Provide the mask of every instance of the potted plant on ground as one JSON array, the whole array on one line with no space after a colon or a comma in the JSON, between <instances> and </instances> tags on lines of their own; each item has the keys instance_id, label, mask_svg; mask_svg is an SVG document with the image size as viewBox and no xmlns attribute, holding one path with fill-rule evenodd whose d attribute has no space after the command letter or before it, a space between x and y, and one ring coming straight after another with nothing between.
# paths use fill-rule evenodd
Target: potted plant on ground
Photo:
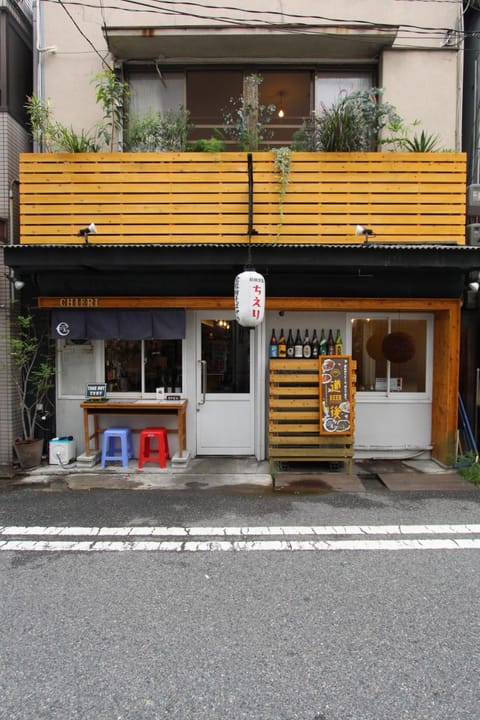
<instances>
[{"instance_id":1,"label":"potted plant on ground","mask_svg":"<svg viewBox=\"0 0 480 720\"><path fill-rule=\"evenodd\" d=\"M54 385L55 368L53 344L47 336L47 332L39 332L32 314L18 314L14 321L8 341L10 355L13 367L13 380L20 409L23 436L16 439L13 446L16 455L22 468L33 467L41 463L44 440L34 437L39 418L45 411L49 392Z\"/></svg>"}]
</instances>

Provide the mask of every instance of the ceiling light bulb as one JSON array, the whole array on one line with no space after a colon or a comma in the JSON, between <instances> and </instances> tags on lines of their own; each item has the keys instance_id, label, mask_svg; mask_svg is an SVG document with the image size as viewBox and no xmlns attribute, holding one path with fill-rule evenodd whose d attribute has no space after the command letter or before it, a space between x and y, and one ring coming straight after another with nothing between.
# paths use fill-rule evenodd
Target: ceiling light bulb
<instances>
[{"instance_id":1,"label":"ceiling light bulb","mask_svg":"<svg viewBox=\"0 0 480 720\"><path fill-rule=\"evenodd\" d=\"M283 118L285 113L283 109L280 109L278 113L278 117L281 118Z\"/></svg>"}]
</instances>

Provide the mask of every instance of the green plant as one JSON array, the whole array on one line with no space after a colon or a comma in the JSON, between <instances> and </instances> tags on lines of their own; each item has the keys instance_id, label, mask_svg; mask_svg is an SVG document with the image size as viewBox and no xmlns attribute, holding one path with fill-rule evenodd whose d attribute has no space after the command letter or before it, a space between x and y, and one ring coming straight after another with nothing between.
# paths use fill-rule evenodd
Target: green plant
<instances>
[{"instance_id":1,"label":"green plant","mask_svg":"<svg viewBox=\"0 0 480 720\"><path fill-rule=\"evenodd\" d=\"M340 98L337 102L328 108L323 105L321 114L313 116L305 121L301 129L295 133L294 139L296 149L312 151L340 152L359 151L367 149L366 135L358 108L354 103L347 102L344 98Z\"/></svg>"},{"instance_id":2,"label":"green plant","mask_svg":"<svg viewBox=\"0 0 480 720\"><path fill-rule=\"evenodd\" d=\"M125 133L125 139L124 148L133 152L168 152L183 151L187 149L188 136L192 126L189 121L189 113L185 108L181 107L176 110L168 110L163 113L149 113L144 116L132 116L129 120L128 127Z\"/></svg>"},{"instance_id":3,"label":"green plant","mask_svg":"<svg viewBox=\"0 0 480 720\"><path fill-rule=\"evenodd\" d=\"M119 79L113 70L106 70L96 75L94 79L96 87L96 102L101 104L103 108L103 120L98 126L98 135L104 139L106 145L113 151L116 138L120 135L123 126L125 102L129 95L129 87L127 83Z\"/></svg>"},{"instance_id":4,"label":"green plant","mask_svg":"<svg viewBox=\"0 0 480 720\"><path fill-rule=\"evenodd\" d=\"M286 193L290 177L291 163L291 149L288 147L273 148L274 158L274 168L280 178L279 210L280 218L283 221L283 206Z\"/></svg>"},{"instance_id":5,"label":"green plant","mask_svg":"<svg viewBox=\"0 0 480 720\"><path fill-rule=\"evenodd\" d=\"M45 405L49 391L54 385L55 369L53 345L46 333L38 332L33 316L29 314L19 314L12 325L10 336L7 343L14 368L13 379L22 416L22 428L24 440L33 440L40 410Z\"/></svg>"},{"instance_id":6,"label":"green plant","mask_svg":"<svg viewBox=\"0 0 480 720\"><path fill-rule=\"evenodd\" d=\"M477 456L471 451L470 451L462 455L457 456L456 461L454 464L457 471L464 479L476 485L480 485L480 465Z\"/></svg>"},{"instance_id":7,"label":"green plant","mask_svg":"<svg viewBox=\"0 0 480 720\"><path fill-rule=\"evenodd\" d=\"M393 106L388 103L381 102L383 90L379 88L372 88L367 91L356 91L349 94L341 93L334 103L328 107L322 104L320 113L315 113L304 121L303 126L294 134L294 149L308 151L346 152L375 150L383 141L379 138L381 133L388 126L401 125L403 122Z\"/></svg>"},{"instance_id":8,"label":"green plant","mask_svg":"<svg viewBox=\"0 0 480 720\"><path fill-rule=\"evenodd\" d=\"M413 152L436 152L439 148L439 139L438 135L429 134L422 130L420 134L416 134L411 138L405 138L402 143L402 146L405 150Z\"/></svg>"},{"instance_id":9,"label":"green plant","mask_svg":"<svg viewBox=\"0 0 480 720\"><path fill-rule=\"evenodd\" d=\"M47 152L51 150L52 138L55 128L54 124L51 117L51 110L49 101L45 102L35 95L28 96L25 104L33 138L39 146L44 148Z\"/></svg>"},{"instance_id":10,"label":"green plant","mask_svg":"<svg viewBox=\"0 0 480 720\"><path fill-rule=\"evenodd\" d=\"M89 134L89 132L82 129L79 133L75 132L72 127L68 128L57 123L57 128L56 141L58 146L66 152L76 153L83 152L98 152L100 148L97 140Z\"/></svg>"},{"instance_id":11,"label":"green plant","mask_svg":"<svg viewBox=\"0 0 480 720\"><path fill-rule=\"evenodd\" d=\"M26 108L33 136L36 142L47 152L96 152L100 149L95 135L83 129L80 133L75 132L72 127L69 128L52 119L50 102L41 100L38 96L33 95L27 98Z\"/></svg>"},{"instance_id":12,"label":"green plant","mask_svg":"<svg viewBox=\"0 0 480 720\"><path fill-rule=\"evenodd\" d=\"M207 139L198 139L188 144L187 148L189 151L206 152L221 152L225 150L226 144L223 135L219 129L215 129L213 136Z\"/></svg>"},{"instance_id":13,"label":"green plant","mask_svg":"<svg viewBox=\"0 0 480 720\"><path fill-rule=\"evenodd\" d=\"M224 131L225 135L235 141L243 151L255 151L272 136L267 126L275 110L275 105L263 105L259 103L259 87L263 81L262 75L253 74L245 77L245 90L239 98L230 98L229 107L223 111Z\"/></svg>"}]
</instances>

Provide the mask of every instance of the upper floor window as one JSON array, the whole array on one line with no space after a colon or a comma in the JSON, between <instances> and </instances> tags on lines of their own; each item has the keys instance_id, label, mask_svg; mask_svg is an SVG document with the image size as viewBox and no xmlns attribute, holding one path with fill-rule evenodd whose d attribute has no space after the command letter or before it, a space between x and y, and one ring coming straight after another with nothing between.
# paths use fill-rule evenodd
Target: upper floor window
<instances>
[{"instance_id":1,"label":"upper floor window","mask_svg":"<svg viewBox=\"0 0 480 720\"><path fill-rule=\"evenodd\" d=\"M213 136L216 129L223 129L226 111L231 107L231 100L239 98L244 91L245 78L253 71L240 68L204 68L173 71L156 68L151 70L126 69L131 90L129 115L141 116L149 113L164 112L169 109L178 110L181 106L188 110L193 128L190 133L189 140L207 139ZM338 97L339 93L372 87L372 73L368 70L353 70L349 72L316 72L306 69L277 69L259 68L254 71L263 78L259 88L259 104L266 106L273 105L275 109L268 123L269 129L267 147L290 144L295 132L314 109L319 110L322 102L329 105Z\"/></svg>"},{"instance_id":2,"label":"upper floor window","mask_svg":"<svg viewBox=\"0 0 480 720\"><path fill-rule=\"evenodd\" d=\"M348 95L357 91L370 89L374 84L374 80L372 72L365 70L366 71L338 72L328 72L320 71L315 74L315 112L320 113L323 106L330 107L341 94Z\"/></svg>"}]
</instances>

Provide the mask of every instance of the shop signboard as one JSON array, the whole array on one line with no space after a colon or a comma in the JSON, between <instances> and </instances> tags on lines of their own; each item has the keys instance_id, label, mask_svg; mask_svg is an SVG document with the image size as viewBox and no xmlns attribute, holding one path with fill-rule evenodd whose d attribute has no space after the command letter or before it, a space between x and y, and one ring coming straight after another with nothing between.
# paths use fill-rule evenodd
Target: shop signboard
<instances>
[{"instance_id":1,"label":"shop signboard","mask_svg":"<svg viewBox=\"0 0 480 720\"><path fill-rule=\"evenodd\" d=\"M352 382L352 365L351 356L343 355L322 356L319 360L320 404L320 435L350 435L353 431Z\"/></svg>"},{"instance_id":2,"label":"shop signboard","mask_svg":"<svg viewBox=\"0 0 480 720\"><path fill-rule=\"evenodd\" d=\"M85 397L85 401L90 402L101 402L107 400L106 393L106 383L87 383L86 388Z\"/></svg>"}]
</instances>

